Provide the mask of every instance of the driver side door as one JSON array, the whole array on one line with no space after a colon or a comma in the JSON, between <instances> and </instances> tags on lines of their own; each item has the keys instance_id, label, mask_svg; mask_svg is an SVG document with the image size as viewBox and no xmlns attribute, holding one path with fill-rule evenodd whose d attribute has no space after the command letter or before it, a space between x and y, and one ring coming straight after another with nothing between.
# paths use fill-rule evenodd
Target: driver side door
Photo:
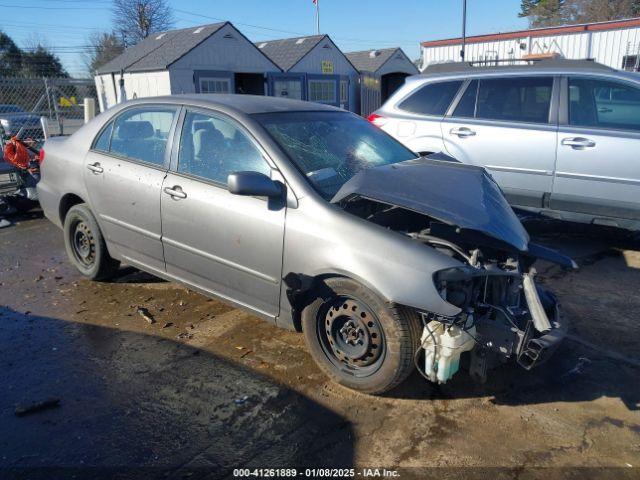
<instances>
[{"instance_id":1,"label":"driver side door","mask_svg":"<svg viewBox=\"0 0 640 480\"><path fill-rule=\"evenodd\" d=\"M187 110L182 126L179 145L174 154L177 159L164 181L161 198L163 242L167 273L174 277L199 289L251 310L264 318L274 320L279 311L279 305L286 206L284 201L234 195L227 190L227 176L238 171L257 171L278 180L279 173L270 165L263 150L246 130L231 118L205 110Z\"/></svg>"}]
</instances>

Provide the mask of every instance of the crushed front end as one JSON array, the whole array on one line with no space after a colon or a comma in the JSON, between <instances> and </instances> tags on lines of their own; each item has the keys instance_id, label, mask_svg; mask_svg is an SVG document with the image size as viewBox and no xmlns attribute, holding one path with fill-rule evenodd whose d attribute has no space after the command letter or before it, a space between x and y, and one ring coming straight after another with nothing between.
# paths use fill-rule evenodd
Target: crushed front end
<instances>
[{"instance_id":1,"label":"crushed front end","mask_svg":"<svg viewBox=\"0 0 640 480\"><path fill-rule=\"evenodd\" d=\"M512 257L507 257L501 260L474 259L476 264L437 272L434 281L441 295L445 300L461 309L461 313L453 317L444 317L425 312L421 314L424 330L421 347L424 351L424 373L433 381L444 383L458 371L448 365L453 362L457 367L461 353L470 351L469 373L475 379L484 383L489 369L513 359L522 367L528 370L545 361L553 352L567 332L567 325L563 318L556 298L552 293L536 285L533 280L535 271L527 263ZM459 344L452 344L451 339L458 337L467 342ZM440 371L442 364L445 368L446 374Z\"/></svg>"}]
</instances>

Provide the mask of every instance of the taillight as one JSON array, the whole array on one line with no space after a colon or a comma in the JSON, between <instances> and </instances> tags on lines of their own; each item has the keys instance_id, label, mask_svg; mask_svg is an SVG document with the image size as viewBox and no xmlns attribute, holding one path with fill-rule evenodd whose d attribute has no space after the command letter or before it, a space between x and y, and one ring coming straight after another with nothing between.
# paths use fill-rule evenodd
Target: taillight
<instances>
[{"instance_id":1,"label":"taillight","mask_svg":"<svg viewBox=\"0 0 640 480\"><path fill-rule=\"evenodd\" d=\"M367 117L367 120L377 127L381 127L386 123L387 123L388 119L378 114L374 113L373 113Z\"/></svg>"},{"instance_id":2,"label":"taillight","mask_svg":"<svg viewBox=\"0 0 640 480\"><path fill-rule=\"evenodd\" d=\"M44 149L40 149L37 158L37 160L39 164L42 164L45 158L45 153Z\"/></svg>"}]
</instances>

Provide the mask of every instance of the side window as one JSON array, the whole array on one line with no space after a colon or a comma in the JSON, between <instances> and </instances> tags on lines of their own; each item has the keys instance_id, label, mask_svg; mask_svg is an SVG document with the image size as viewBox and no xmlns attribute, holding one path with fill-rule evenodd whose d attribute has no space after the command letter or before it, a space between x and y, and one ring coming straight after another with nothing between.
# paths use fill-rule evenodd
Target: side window
<instances>
[{"instance_id":1,"label":"side window","mask_svg":"<svg viewBox=\"0 0 640 480\"><path fill-rule=\"evenodd\" d=\"M569 82L569 125L629 130L640 130L640 90L625 84L610 81L570 77Z\"/></svg>"},{"instance_id":2,"label":"side window","mask_svg":"<svg viewBox=\"0 0 640 480\"><path fill-rule=\"evenodd\" d=\"M111 141L110 152L128 158L160 166L164 164L166 144L171 126L176 112L174 108L152 107L142 107L129 110L117 117L114 124L114 129Z\"/></svg>"},{"instance_id":3,"label":"side window","mask_svg":"<svg viewBox=\"0 0 640 480\"><path fill-rule=\"evenodd\" d=\"M442 82L429 84L421 88L399 104L397 108L413 113L442 116L445 114L448 108L463 82L461 81L452 81L450 82Z\"/></svg>"},{"instance_id":4,"label":"side window","mask_svg":"<svg viewBox=\"0 0 640 480\"><path fill-rule=\"evenodd\" d=\"M477 94L479 81L474 79L468 86L453 113L453 117L459 117L474 118L475 115Z\"/></svg>"},{"instance_id":5,"label":"side window","mask_svg":"<svg viewBox=\"0 0 640 480\"><path fill-rule=\"evenodd\" d=\"M258 149L243 131L230 122L211 116L193 112L188 112L185 118L179 151L178 172L192 175L218 182L226 185L228 174L240 171L254 171L269 175L271 170Z\"/></svg>"},{"instance_id":6,"label":"side window","mask_svg":"<svg viewBox=\"0 0 640 480\"><path fill-rule=\"evenodd\" d=\"M113 129L113 121L108 124L106 128L104 128L95 141L93 147L94 150L105 152L109 152L112 131Z\"/></svg>"},{"instance_id":7,"label":"side window","mask_svg":"<svg viewBox=\"0 0 640 480\"><path fill-rule=\"evenodd\" d=\"M480 80L477 99L476 112L476 118L495 120L502 120L535 123L548 123L553 81L552 77L530 77L526 78L505 78Z\"/></svg>"}]
</instances>

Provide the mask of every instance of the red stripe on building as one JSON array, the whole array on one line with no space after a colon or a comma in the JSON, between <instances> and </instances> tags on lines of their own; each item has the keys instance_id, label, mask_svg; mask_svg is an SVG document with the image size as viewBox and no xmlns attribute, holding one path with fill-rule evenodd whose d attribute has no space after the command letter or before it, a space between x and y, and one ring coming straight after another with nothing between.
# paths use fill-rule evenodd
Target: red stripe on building
<instances>
[{"instance_id":1,"label":"red stripe on building","mask_svg":"<svg viewBox=\"0 0 640 480\"><path fill-rule=\"evenodd\" d=\"M524 30L494 34L471 36L466 38L466 43L476 43L514 39L529 37L537 37L564 34L579 33L587 31L597 31L635 27L640 27L640 18L633 18L633 19L585 24L554 27ZM448 39L421 42L422 47L430 47L450 45L456 45L462 42L462 38L453 38Z\"/></svg>"}]
</instances>

